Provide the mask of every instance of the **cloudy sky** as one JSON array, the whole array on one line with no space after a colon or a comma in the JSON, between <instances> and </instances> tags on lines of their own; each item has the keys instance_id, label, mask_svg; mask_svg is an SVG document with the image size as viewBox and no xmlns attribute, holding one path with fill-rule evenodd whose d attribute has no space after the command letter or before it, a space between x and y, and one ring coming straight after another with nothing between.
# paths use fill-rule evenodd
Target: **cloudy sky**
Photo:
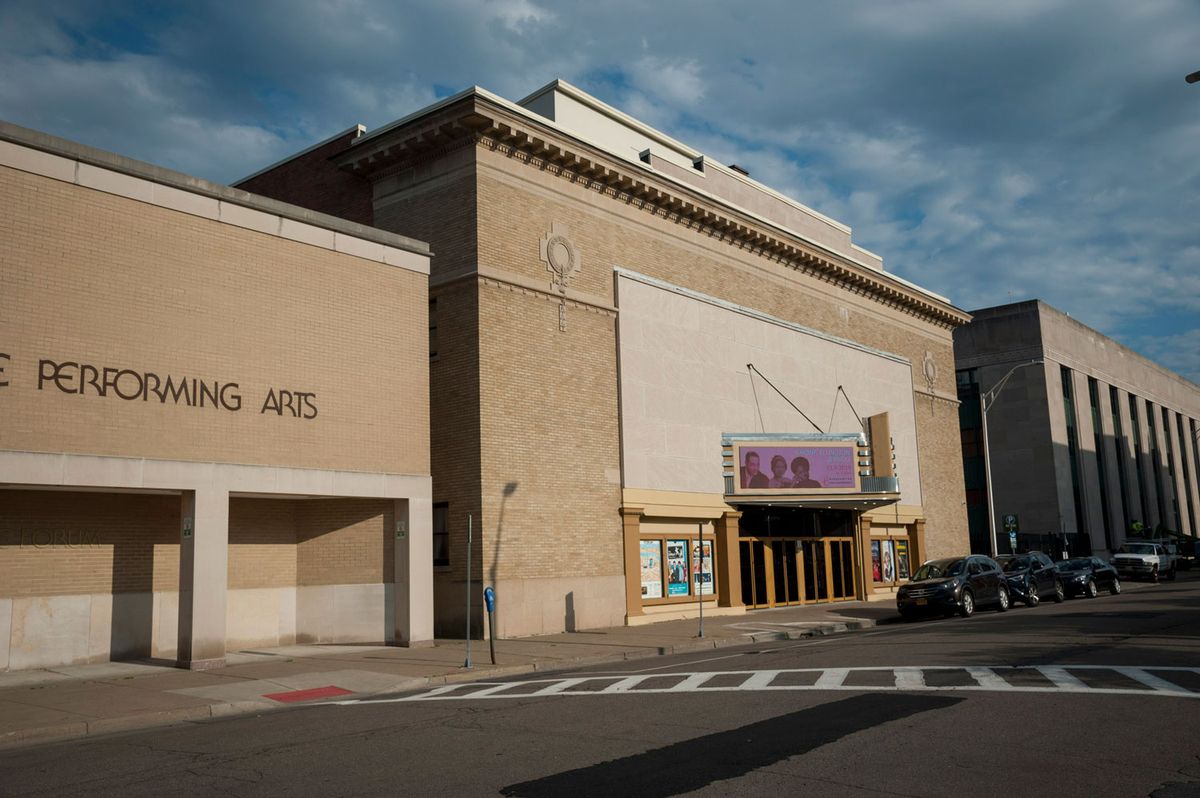
<instances>
[{"instance_id":1,"label":"cloudy sky","mask_svg":"<svg viewBox=\"0 0 1200 798\"><path fill-rule=\"evenodd\" d=\"M715 157L747 167L756 178L853 227L855 242L884 256L887 268L970 309L1037 297L1200 383L1200 84L1186 85L1183 75L1200 69L1200 4L1193 0L937 0L725 2L550 2L546 0L316 0L308 2L78 2L0 0L0 118L225 183L360 121L371 129L475 83L514 100L559 76Z\"/></svg>"}]
</instances>

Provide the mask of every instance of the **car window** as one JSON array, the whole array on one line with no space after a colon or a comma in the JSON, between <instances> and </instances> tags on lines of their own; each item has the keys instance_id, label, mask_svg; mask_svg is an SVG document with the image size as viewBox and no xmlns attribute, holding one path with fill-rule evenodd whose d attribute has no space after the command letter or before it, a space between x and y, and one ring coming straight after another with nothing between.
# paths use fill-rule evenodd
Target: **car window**
<instances>
[{"instance_id":1,"label":"car window","mask_svg":"<svg viewBox=\"0 0 1200 798\"><path fill-rule=\"evenodd\" d=\"M1091 561L1093 567L1103 567L1105 563L1096 558L1092 558Z\"/></svg>"},{"instance_id":2,"label":"car window","mask_svg":"<svg viewBox=\"0 0 1200 798\"><path fill-rule=\"evenodd\" d=\"M982 567L979 561L973 560L969 562L968 571L971 574L978 574L982 572Z\"/></svg>"},{"instance_id":3,"label":"car window","mask_svg":"<svg viewBox=\"0 0 1200 798\"><path fill-rule=\"evenodd\" d=\"M1019 556L1007 561L1003 565L1003 569L1007 572L1012 572L1022 570L1030 567L1034 564L1029 556Z\"/></svg>"}]
</instances>

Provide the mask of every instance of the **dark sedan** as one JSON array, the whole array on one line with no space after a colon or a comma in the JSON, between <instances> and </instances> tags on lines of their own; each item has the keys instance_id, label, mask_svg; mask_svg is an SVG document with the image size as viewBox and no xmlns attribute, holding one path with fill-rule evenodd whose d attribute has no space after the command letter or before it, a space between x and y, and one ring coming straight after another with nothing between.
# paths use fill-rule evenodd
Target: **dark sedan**
<instances>
[{"instance_id":1,"label":"dark sedan","mask_svg":"<svg viewBox=\"0 0 1200 798\"><path fill-rule=\"evenodd\" d=\"M1051 598L1056 602L1062 602L1065 596L1063 587L1054 563L1048 556L1041 552L1033 551L1018 555L996 558L1003 568L1010 592L1013 599L1023 601L1028 607L1037 606L1043 598Z\"/></svg>"},{"instance_id":2,"label":"dark sedan","mask_svg":"<svg viewBox=\"0 0 1200 798\"><path fill-rule=\"evenodd\" d=\"M1119 574L1112 565L1094 557L1078 557L1057 563L1056 567L1059 573L1066 594L1072 596L1080 595L1093 598L1102 590L1107 590L1114 595L1120 594L1122 590Z\"/></svg>"},{"instance_id":3,"label":"dark sedan","mask_svg":"<svg viewBox=\"0 0 1200 798\"><path fill-rule=\"evenodd\" d=\"M1010 593L999 564L985 556L973 555L962 557L932 560L922 565L913 575L910 581L900 587L897 593L897 606L901 615L907 619L921 614L932 613L949 614L955 612L968 618L977 607L991 606L1003 613L1010 606Z\"/></svg>"}]
</instances>

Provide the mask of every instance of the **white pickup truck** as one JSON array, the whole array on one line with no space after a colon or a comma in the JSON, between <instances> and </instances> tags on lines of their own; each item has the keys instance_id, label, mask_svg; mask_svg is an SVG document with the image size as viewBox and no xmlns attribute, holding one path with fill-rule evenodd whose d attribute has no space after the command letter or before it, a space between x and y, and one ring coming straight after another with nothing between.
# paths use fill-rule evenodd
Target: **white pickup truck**
<instances>
[{"instance_id":1,"label":"white pickup truck","mask_svg":"<svg viewBox=\"0 0 1200 798\"><path fill-rule=\"evenodd\" d=\"M1157 543L1131 541L1122 544L1112 559L1112 563L1122 578L1146 578L1152 581L1158 581L1161 576L1173 580L1175 576L1175 565L1165 548Z\"/></svg>"}]
</instances>

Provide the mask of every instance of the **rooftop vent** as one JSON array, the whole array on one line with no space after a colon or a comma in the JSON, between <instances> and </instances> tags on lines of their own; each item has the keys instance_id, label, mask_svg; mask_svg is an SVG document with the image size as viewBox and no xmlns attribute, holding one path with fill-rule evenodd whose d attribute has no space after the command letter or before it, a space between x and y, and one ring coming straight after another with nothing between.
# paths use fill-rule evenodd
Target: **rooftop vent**
<instances>
[{"instance_id":1,"label":"rooftop vent","mask_svg":"<svg viewBox=\"0 0 1200 798\"><path fill-rule=\"evenodd\" d=\"M749 171L736 164L729 164L729 168L734 171L743 175L749 177L750 175Z\"/></svg>"}]
</instances>

